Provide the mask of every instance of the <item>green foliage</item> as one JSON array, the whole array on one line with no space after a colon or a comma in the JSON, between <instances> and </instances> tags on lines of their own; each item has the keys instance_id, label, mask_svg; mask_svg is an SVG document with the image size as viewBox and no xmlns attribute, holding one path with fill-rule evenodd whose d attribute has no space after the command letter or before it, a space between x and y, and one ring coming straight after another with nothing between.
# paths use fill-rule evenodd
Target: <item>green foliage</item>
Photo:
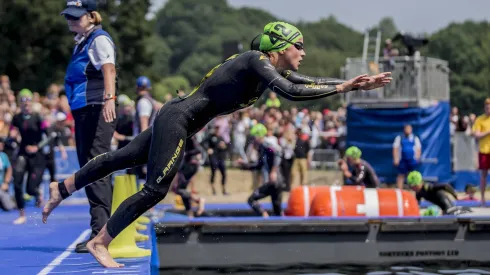
<instances>
[{"instance_id":1,"label":"green foliage","mask_svg":"<svg viewBox=\"0 0 490 275\"><path fill-rule=\"evenodd\" d=\"M17 90L28 88L34 91L42 91L53 81L61 81L74 43L71 36L67 34L67 26L65 21L59 14L63 9L66 2L62 1L26 0L7 0L0 3L0 74L8 74L12 82L12 88Z\"/></svg>"},{"instance_id":2,"label":"green foliage","mask_svg":"<svg viewBox=\"0 0 490 275\"><path fill-rule=\"evenodd\" d=\"M164 102L164 98L166 94L171 93L175 98L176 94L176 90L183 88L186 93L190 90L190 85L187 79L183 76L175 75L177 76L172 76L161 79L157 84L153 85L153 89L152 93L157 100Z\"/></svg>"},{"instance_id":3,"label":"green foliage","mask_svg":"<svg viewBox=\"0 0 490 275\"><path fill-rule=\"evenodd\" d=\"M490 88L490 79L488 76L490 72L490 23L486 22L479 22L467 21L460 24L452 24L436 33L430 38L430 42L424 54L442 59L448 61L451 72L450 76L451 94L451 103L460 108L463 113L470 112L481 112L483 101L488 96L488 92Z\"/></svg>"}]
</instances>

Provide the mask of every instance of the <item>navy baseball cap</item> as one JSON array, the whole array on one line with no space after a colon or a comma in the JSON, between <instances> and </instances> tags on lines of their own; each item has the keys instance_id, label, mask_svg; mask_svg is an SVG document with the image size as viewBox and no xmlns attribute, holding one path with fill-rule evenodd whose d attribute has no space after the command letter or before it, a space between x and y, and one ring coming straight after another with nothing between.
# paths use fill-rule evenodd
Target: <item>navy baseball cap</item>
<instances>
[{"instance_id":1,"label":"navy baseball cap","mask_svg":"<svg viewBox=\"0 0 490 275\"><path fill-rule=\"evenodd\" d=\"M82 17L85 14L92 11L95 11L97 7L96 2L96 0L67 0L66 9L60 14L63 15L67 15L78 18Z\"/></svg>"},{"instance_id":2,"label":"navy baseball cap","mask_svg":"<svg viewBox=\"0 0 490 275\"><path fill-rule=\"evenodd\" d=\"M137 80L136 83L138 88L142 88L143 87L147 88L151 88L151 82L148 77L144 76L140 76Z\"/></svg>"}]
</instances>

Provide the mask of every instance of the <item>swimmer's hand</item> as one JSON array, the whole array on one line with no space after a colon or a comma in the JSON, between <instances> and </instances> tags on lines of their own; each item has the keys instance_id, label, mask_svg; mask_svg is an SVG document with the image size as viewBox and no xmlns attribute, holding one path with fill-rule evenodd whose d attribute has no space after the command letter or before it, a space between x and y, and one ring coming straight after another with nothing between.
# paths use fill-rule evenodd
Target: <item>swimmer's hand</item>
<instances>
[{"instance_id":1,"label":"swimmer's hand","mask_svg":"<svg viewBox=\"0 0 490 275\"><path fill-rule=\"evenodd\" d=\"M358 85L358 89L365 90L371 90L379 88L384 86L391 82L392 78L391 76L391 72L385 72L383 73L368 77L369 81L363 82Z\"/></svg>"},{"instance_id":2,"label":"swimmer's hand","mask_svg":"<svg viewBox=\"0 0 490 275\"><path fill-rule=\"evenodd\" d=\"M245 165L245 161L241 158L240 158L238 159L234 162L235 167L236 166L238 166L238 167L243 165L244 163Z\"/></svg>"},{"instance_id":3,"label":"swimmer's hand","mask_svg":"<svg viewBox=\"0 0 490 275\"><path fill-rule=\"evenodd\" d=\"M363 83L370 81L370 79L368 75L367 74L363 74L346 81L342 84L336 85L336 91L339 93L346 93L354 89L357 89Z\"/></svg>"}]
</instances>

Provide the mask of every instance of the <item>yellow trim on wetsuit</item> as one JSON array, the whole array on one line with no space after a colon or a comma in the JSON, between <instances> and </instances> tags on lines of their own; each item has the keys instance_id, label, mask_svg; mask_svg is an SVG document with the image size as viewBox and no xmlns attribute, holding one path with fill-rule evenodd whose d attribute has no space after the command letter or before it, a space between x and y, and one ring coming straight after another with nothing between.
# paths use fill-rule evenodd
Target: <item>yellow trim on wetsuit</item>
<instances>
[{"instance_id":1,"label":"yellow trim on wetsuit","mask_svg":"<svg viewBox=\"0 0 490 275\"><path fill-rule=\"evenodd\" d=\"M194 94L202 85L206 79L207 81L207 79L212 76L216 69L217 69L224 64L229 61L237 57L240 54L234 54L228 58L223 62L217 65L213 68L203 77L198 85L186 96L183 98L187 98Z\"/></svg>"}]
</instances>

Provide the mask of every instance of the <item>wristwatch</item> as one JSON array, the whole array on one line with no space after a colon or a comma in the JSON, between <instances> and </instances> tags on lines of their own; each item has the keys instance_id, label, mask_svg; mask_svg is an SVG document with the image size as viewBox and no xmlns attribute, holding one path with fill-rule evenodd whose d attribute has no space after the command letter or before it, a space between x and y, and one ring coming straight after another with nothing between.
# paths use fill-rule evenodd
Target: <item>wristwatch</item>
<instances>
[{"instance_id":1,"label":"wristwatch","mask_svg":"<svg viewBox=\"0 0 490 275\"><path fill-rule=\"evenodd\" d=\"M109 94L106 95L104 99L104 101L107 101L113 99L115 100L116 98L116 96L113 96L113 95L109 93Z\"/></svg>"}]
</instances>

